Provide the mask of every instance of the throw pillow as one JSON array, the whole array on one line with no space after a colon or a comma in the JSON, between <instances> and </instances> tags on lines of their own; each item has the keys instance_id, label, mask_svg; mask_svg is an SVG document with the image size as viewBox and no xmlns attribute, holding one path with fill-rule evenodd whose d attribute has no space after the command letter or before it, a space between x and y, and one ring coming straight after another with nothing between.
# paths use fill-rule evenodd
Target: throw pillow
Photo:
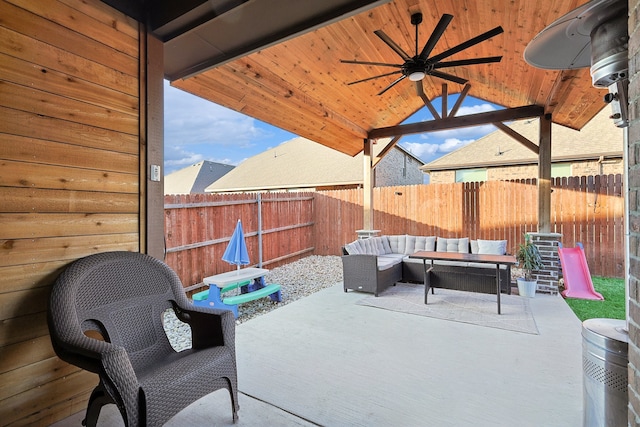
<instances>
[{"instance_id":1,"label":"throw pillow","mask_svg":"<svg viewBox=\"0 0 640 427\"><path fill-rule=\"evenodd\" d=\"M466 238L442 238L438 237L436 245L436 251L441 252L450 252L469 253L469 239L465 237Z\"/></svg>"},{"instance_id":2,"label":"throw pillow","mask_svg":"<svg viewBox=\"0 0 640 427\"><path fill-rule=\"evenodd\" d=\"M345 245L345 249L349 255L361 254L361 250L360 245L358 240L355 241L349 244Z\"/></svg>"},{"instance_id":3,"label":"throw pillow","mask_svg":"<svg viewBox=\"0 0 640 427\"><path fill-rule=\"evenodd\" d=\"M391 249L391 252L394 253L400 254L404 253L406 240L406 235L391 235L389 236L388 236Z\"/></svg>"},{"instance_id":4,"label":"throw pillow","mask_svg":"<svg viewBox=\"0 0 640 427\"><path fill-rule=\"evenodd\" d=\"M436 242L436 236L416 236L415 246L414 253L418 251L434 251Z\"/></svg>"},{"instance_id":5,"label":"throw pillow","mask_svg":"<svg viewBox=\"0 0 640 427\"><path fill-rule=\"evenodd\" d=\"M489 254L502 255L506 254L507 240L482 240L478 239L478 254Z\"/></svg>"},{"instance_id":6,"label":"throw pillow","mask_svg":"<svg viewBox=\"0 0 640 427\"><path fill-rule=\"evenodd\" d=\"M414 236L406 235L406 242L403 254L408 255L412 255L415 251L416 241L416 237Z\"/></svg>"},{"instance_id":7,"label":"throw pillow","mask_svg":"<svg viewBox=\"0 0 640 427\"><path fill-rule=\"evenodd\" d=\"M375 241L373 242L375 245L377 250L376 255L384 255L385 253L385 249L383 244L382 237L373 237L375 238L371 238Z\"/></svg>"},{"instance_id":8,"label":"throw pillow","mask_svg":"<svg viewBox=\"0 0 640 427\"><path fill-rule=\"evenodd\" d=\"M360 241L363 248L362 254L372 255L377 255L378 253L377 245L376 245L374 240L370 238L368 239L361 239Z\"/></svg>"},{"instance_id":9,"label":"throw pillow","mask_svg":"<svg viewBox=\"0 0 640 427\"><path fill-rule=\"evenodd\" d=\"M387 254L392 253L392 251L389 240L388 236L382 236L381 238L384 249L384 253Z\"/></svg>"}]
</instances>

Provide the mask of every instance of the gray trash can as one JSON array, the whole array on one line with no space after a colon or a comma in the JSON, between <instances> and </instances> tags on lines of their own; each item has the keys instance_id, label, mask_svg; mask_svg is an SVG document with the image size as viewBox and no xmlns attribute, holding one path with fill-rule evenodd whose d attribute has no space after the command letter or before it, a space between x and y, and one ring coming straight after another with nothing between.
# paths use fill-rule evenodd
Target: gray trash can
<instances>
[{"instance_id":1,"label":"gray trash can","mask_svg":"<svg viewBox=\"0 0 640 427\"><path fill-rule=\"evenodd\" d=\"M628 381L628 335L625 321L614 319L588 319L583 322L582 334L583 340L583 395L584 407L583 426L588 427L618 427L624 427L628 426L627 417L628 395L627 391Z\"/></svg>"}]
</instances>

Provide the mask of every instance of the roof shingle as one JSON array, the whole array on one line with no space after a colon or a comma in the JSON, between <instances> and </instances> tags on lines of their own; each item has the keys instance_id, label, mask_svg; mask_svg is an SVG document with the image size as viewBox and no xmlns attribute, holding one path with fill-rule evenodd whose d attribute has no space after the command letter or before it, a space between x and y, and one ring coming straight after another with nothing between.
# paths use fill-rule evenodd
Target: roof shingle
<instances>
[{"instance_id":1,"label":"roof shingle","mask_svg":"<svg viewBox=\"0 0 640 427\"><path fill-rule=\"evenodd\" d=\"M610 118L610 112L609 108L604 108L587 124L579 131L555 124L552 125L552 161L566 161L582 159L597 158L601 156L612 156L621 157L623 150L623 130L615 126ZM514 164L530 164L538 162L538 156L534 153L502 131L497 130L446 155L425 165L421 168L424 172L467 168L490 167ZM538 119L514 122L509 127L524 136L537 145L539 132Z\"/></svg>"}]
</instances>

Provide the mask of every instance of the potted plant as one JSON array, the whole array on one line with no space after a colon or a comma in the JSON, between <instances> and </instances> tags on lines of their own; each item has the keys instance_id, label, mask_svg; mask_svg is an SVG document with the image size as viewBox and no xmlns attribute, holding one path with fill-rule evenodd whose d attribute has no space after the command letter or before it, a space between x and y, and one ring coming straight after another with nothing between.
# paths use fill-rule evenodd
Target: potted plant
<instances>
[{"instance_id":1,"label":"potted plant","mask_svg":"<svg viewBox=\"0 0 640 427\"><path fill-rule=\"evenodd\" d=\"M525 242L520 245L516 255L520 268L524 271L524 276L517 279L518 290L520 295L534 298L537 287L537 283L532 274L532 270L541 270L544 266L542 257L537 246L532 243L530 236L531 235L525 234Z\"/></svg>"}]
</instances>

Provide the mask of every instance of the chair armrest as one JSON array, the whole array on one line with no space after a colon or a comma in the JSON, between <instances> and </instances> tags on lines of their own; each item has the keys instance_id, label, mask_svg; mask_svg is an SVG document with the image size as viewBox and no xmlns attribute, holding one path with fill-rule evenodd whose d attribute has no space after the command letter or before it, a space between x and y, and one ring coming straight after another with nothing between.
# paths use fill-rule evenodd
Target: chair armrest
<instances>
[{"instance_id":1,"label":"chair armrest","mask_svg":"<svg viewBox=\"0 0 640 427\"><path fill-rule=\"evenodd\" d=\"M375 277L377 270L377 255L361 254L357 254L355 255L348 255L342 256L343 268L343 272L346 274L354 273L360 276L365 275L370 275L371 277Z\"/></svg>"},{"instance_id":2,"label":"chair armrest","mask_svg":"<svg viewBox=\"0 0 640 427\"><path fill-rule=\"evenodd\" d=\"M102 380L105 387L119 408L122 415L130 418L125 421L127 425L136 425L138 422L137 415L139 414L140 386L126 350L118 346L113 346L110 350L101 355L101 360L103 371ZM121 405L124 406L125 411L122 411Z\"/></svg>"},{"instance_id":3,"label":"chair armrest","mask_svg":"<svg viewBox=\"0 0 640 427\"><path fill-rule=\"evenodd\" d=\"M138 413L139 389L139 384L128 355L124 348L108 342L88 337L81 333L73 333L59 334L54 325L50 325L52 344L60 358L66 362L76 365L91 372L99 374L106 390L124 415L133 416ZM138 420L128 419L126 425L135 425ZM122 405L126 410L122 411Z\"/></svg>"},{"instance_id":4,"label":"chair armrest","mask_svg":"<svg viewBox=\"0 0 640 427\"><path fill-rule=\"evenodd\" d=\"M187 307L180 307L174 303L174 310L178 319L186 323L191 327L192 335L192 349L200 349L218 346L226 346L231 347L235 352L235 317L232 311L200 306L195 306L191 304Z\"/></svg>"},{"instance_id":5,"label":"chair armrest","mask_svg":"<svg viewBox=\"0 0 640 427\"><path fill-rule=\"evenodd\" d=\"M343 268L343 280L345 288L357 289L362 286L367 287L373 283L377 283L378 274L377 263L377 255L357 254L355 255L350 255L342 256Z\"/></svg>"},{"instance_id":6,"label":"chair armrest","mask_svg":"<svg viewBox=\"0 0 640 427\"><path fill-rule=\"evenodd\" d=\"M48 315L48 323L52 346L60 359L94 373L100 373L102 367L101 360L104 354L114 350L116 346L108 342L90 337L84 334L80 328L76 326L66 318L67 314L60 316L57 323L52 320L51 311Z\"/></svg>"}]
</instances>

